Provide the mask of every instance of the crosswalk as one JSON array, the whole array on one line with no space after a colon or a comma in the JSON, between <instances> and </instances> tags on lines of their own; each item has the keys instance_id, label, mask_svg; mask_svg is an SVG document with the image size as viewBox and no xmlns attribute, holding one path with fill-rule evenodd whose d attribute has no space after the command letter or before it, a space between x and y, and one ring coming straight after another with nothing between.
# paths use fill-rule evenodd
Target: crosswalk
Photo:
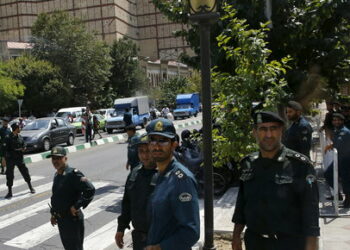
<instances>
[{"instance_id":1,"label":"crosswalk","mask_svg":"<svg viewBox=\"0 0 350 250\"><path fill-rule=\"evenodd\" d=\"M19 177L14 183L14 195L12 199L8 199L0 198L0 230L1 234L0 243L0 249L63 249L62 245L57 244L54 248L50 246L51 242L60 242L58 230L57 226L53 227L49 221L50 216L48 204L50 199L52 184L52 179L44 176L32 176L32 183L36 190L36 195L30 194L26 183ZM117 226L116 219L120 211L120 205L124 190L124 187L115 187L112 183L105 181L93 181L92 181L96 189L96 195L94 199L84 211L85 225L86 230L84 244L84 249L98 250L109 249L114 245L114 238ZM0 178L0 192L6 193L6 178L2 175ZM115 245L114 249L118 249Z\"/></svg>"}]
</instances>

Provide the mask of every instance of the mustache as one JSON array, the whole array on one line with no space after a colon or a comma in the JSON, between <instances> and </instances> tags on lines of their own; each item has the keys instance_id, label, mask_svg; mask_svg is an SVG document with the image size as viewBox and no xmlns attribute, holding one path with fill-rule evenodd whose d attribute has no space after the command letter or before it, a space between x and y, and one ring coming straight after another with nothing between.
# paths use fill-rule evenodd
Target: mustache
<instances>
[{"instance_id":1,"label":"mustache","mask_svg":"<svg viewBox=\"0 0 350 250\"><path fill-rule=\"evenodd\" d=\"M154 153L152 152L160 152L161 153L165 151L161 150L153 150L150 152Z\"/></svg>"}]
</instances>

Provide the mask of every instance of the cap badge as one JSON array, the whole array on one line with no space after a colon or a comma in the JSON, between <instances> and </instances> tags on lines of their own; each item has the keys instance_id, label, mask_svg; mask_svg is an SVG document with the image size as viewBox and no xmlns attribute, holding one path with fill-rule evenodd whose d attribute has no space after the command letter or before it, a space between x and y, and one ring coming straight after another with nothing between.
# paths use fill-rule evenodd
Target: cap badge
<instances>
[{"instance_id":1,"label":"cap badge","mask_svg":"<svg viewBox=\"0 0 350 250\"><path fill-rule=\"evenodd\" d=\"M155 125L155 126L154 130L157 131L163 131L163 123L160 121L158 121Z\"/></svg>"},{"instance_id":2,"label":"cap badge","mask_svg":"<svg viewBox=\"0 0 350 250\"><path fill-rule=\"evenodd\" d=\"M54 148L53 153L53 154L57 154L58 152L57 148Z\"/></svg>"}]
</instances>

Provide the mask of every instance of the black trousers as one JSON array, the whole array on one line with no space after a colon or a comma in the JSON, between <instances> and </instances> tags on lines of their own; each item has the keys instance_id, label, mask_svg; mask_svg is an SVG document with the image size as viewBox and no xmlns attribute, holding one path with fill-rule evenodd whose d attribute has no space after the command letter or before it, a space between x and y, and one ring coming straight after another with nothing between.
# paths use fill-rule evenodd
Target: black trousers
<instances>
[{"instance_id":1,"label":"black trousers","mask_svg":"<svg viewBox=\"0 0 350 250\"><path fill-rule=\"evenodd\" d=\"M82 211L81 213L80 211L79 216L75 217L71 216L67 216L63 218L59 218L57 222L60 236L63 245L65 250L83 250L84 232L84 217Z\"/></svg>"},{"instance_id":2,"label":"black trousers","mask_svg":"<svg viewBox=\"0 0 350 250\"><path fill-rule=\"evenodd\" d=\"M87 125L86 127L85 134L85 138L86 142L91 142L92 138L92 127L91 125Z\"/></svg>"},{"instance_id":3,"label":"black trousers","mask_svg":"<svg viewBox=\"0 0 350 250\"><path fill-rule=\"evenodd\" d=\"M280 235L277 236L277 239L273 238L265 238L258 234L247 229L244 236L244 243L245 241L246 250L301 250L305 249L305 237Z\"/></svg>"},{"instance_id":4,"label":"black trousers","mask_svg":"<svg viewBox=\"0 0 350 250\"><path fill-rule=\"evenodd\" d=\"M144 249L147 245L147 235L146 233L134 230L132 232L133 250L144 250Z\"/></svg>"},{"instance_id":5,"label":"black trousers","mask_svg":"<svg viewBox=\"0 0 350 250\"><path fill-rule=\"evenodd\" d=\"M23 159L19 159L17 160L9 158L6 158L7 167L6 170L6 175L7 185L8 187L12 187L13 186L14 174L14 167L17 166L22 176L27 183L31 181L30 174L29 176L29 171L24 162Z\"/></svg>"}]
</instances>

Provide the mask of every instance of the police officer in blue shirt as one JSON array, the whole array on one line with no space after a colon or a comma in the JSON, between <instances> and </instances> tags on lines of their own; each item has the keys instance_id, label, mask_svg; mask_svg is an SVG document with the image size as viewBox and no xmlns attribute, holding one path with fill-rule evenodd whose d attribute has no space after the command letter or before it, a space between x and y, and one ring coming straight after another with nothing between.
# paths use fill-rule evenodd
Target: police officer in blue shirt
<instances>
[{"instance_id":1,"label":"police officer in blue shirt","mask_svg":"<svg viewBox=\"0 0 350 250\"><path fill-rule=\"evenodd\" d=\"M184 166L174 159L173 153L178 144L175 140L176 129L170 120L162 118L152 121L146 128L149 138L149 147L152 156L156 163L159 174L156 187L151 197L148 210L150 218L150 228L149 230L146 250L189 250L198 241L200 234L200 226L198 196L196 181L192 173Z\"/></svg>"},{"instance_id":2,"label":"police officer in blue shirt","mask_svg":"<svg viewBox=\"0 0 350 250\"><path fill-rule=\"evenodd\" d=\"M310 158L310 154L312 134L313 131L311 126L307 120L302 116L302 107L300 103L293 101L289 101L287 105L286 113L288 120L292 122L291 126L285 131L285 135L283 143L286 147L298 152Z\"/></svg>"},{"instance_id":3,"label":"police officer in blue shirt","mask_svg":"<svg viewBox=\"0 0 350 250\"><path fill-rule=\"evenodd\" d=\"M149 198L155 187L158 174L157 175L156 164L151 156L148 145L148 139L147 134L143 134L135 143L137 147L139 157L141 164L133 169L129 175L126 182L124 194L122 202L122 209L121 214L118 218L118 226L115 238L116 243L119 248L123 248L124 244L123 238L125 229L129 227L131 221L134 228L132 232L133 250L143 250L146 246L147 234L149 227L149 222L147 219L147 206Z\"/></svg>"},{"instance_id":4,"label":"police officer in blue shirt","mask_svg":"<svg viewBox=\"0 0 350 250\"><path fill-rule=\"evenodd\" d=\"M317 250L317 238L320 233L319 218L318 187L313 166L307 157L287 148L282 145L281 140L284 127L284 120L276 114L271 112L261 111L254 116L254 126L253 133L260 150L247 156L241 162L241 168L240 185L234 214L232 220L235 223L232 242L232 250L242 250L241 232L247 227L244 236L246 250Z\"/></svg>"},{"instance_id":5,"label":"police officer in blue shirt","mask_svg":"<svg viewBox=\"0 0 350 250\"><path fill-rule=\"evenodd\" d=\"M338 113L333 114L332 122L334 129L332 141L334 143L326 147L326 151L332 148L336 148L338 152L338 157L339 175L341 179L344 195L345 193L345 200L343 204L345 208L350 208L350 164L349 166L350 160L350 130L346 127L344 125L345 118L342 114ZM330 186L333 186L333 163L326 171L324 175L327 182ZM338 200L342 200L341 194L340 196Z\"/></svg>"},{"instance_id":6,"label":"police officer in blue shirt","mask_svg":"<svg viewBox=\"0 0 350 250\"><path fill-rule=\"evenodd\" d=\"M135 125L130 125L126 127L126 132L128 136L128 141L127 139L128 144L127 153L127 158L126 169L128 170L130 169L131 170L140 164L140 159L139 161L137 146L136 144L139 140L138 136L136 133L136 129Z\"/></svg>"},{"instance_id":7,"label":"police officer in blue shirt","mask_svg":"<svg viewBox=\"0 0 350 250\"><path fill-rule=\"evenodd\" d=\"M6 147L5 140L6 136L10 134L11 132L10 127L9 129L8 124L9 120L6 118L2 118L2 126L0 129L0 160L1 170L1 174L5 174L6 163L5 156L5 145Z\"/></svg>"}]
</instances>

